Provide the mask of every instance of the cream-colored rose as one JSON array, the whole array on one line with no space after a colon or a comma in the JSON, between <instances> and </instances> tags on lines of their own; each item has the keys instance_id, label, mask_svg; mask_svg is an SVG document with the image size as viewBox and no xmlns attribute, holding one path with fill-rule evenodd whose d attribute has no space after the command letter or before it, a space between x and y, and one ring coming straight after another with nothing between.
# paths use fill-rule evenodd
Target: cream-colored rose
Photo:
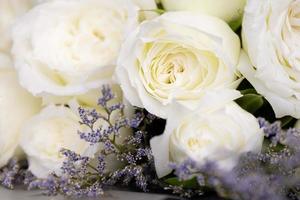
<instances>
[{"instance_id":1,"label":"cream-colored rose","mask_svg":"<svg viewBox=\"0 0 300 200\"><path fill-rule=\"evenodd\" d=\"M101 84L110 82L110 79L113 72L120 47L128 32L135 28L138 23L139 13L139 7L134 4L131 0L115 0L111 1L103 0L54 0L42 2L31 10L24 16L15 23L13 30L13 47L12 51L15 61L15 66L18 72L21 85L35 95L51 94L56 96L75 95L83 94L91 89L98 88Z\"/></svg>"},{"instance_id":2,"label":"cream-colored rose","mask_svg":"<svg viewBox=\"0 0 300 200\"><path fill-rule=\"evenodd\" d=\"M242 17L243 12L245 4L246 4L246 0L161 0L162 3L165 9L169 11L182 10L196 11L202 13L212 15L220 18L226 21L226 22L230 22L235 21Z\"/></svg>"},{"instance_id":3,"label":"cream-colored rose","mask_svg":"<svg viewBox=\"0 0 300 200\"><path fill-rule=\"evenodd\" d=\"M11 46L11 28L16 19L19 17L32 7L33 3L33 0L0 0L0 52L9 54Z\"/></svg>"},{"instance_id":4,"label":"cream-colored rose","mask_svg":"<svg viewBox=\"0 0 300 200\"><path fill-rule=\"evenodd\" d=\"M20 129L24 122L30 118L40 110L41 106L41 100L34 97L20 86L18 82L16 73L11 66L7 66L9 63L9 59L7 58L3 60L0 53L0 111L1 109L0 116L0 168L7 164L8 160L17 154L20 154L18 149L20 134Z\"/></svg>"},{"instance_id":5,"label":"cream-colored rose","mask_svg":"<svg viewBox=\"0 0 300 200\"><path fill-rule=\"evenodd\" d=\"M300 118L300 34L299 30L300 26L300 1L296 0L249 0L245 10L243 26L243 41L245 50L246 50L253 65L243 65L240 70L245 77L246 77L259 93L263 95L271 104L278 118L283 116L290 115L296 118Z\"/></svg>"},{"instance_id":6,"label":"cream-colored rose","mask_svg":"<svg viewBox=\"0 0 300 200\"><path fill-rule=\"evenodd\" d=\"M193 109L201 105L203 109L209 109L218 106L239 97L239 92L235 90L237 79L236 72L239 61L240 49L240 43L239 38L230 28L226 23L219 19L214 17L188 12L172 12L161 15L153 20L144 22L129 36L123 45L120 54L116 71L116 76L124 92L125 97L135 106L146 108L150 112L160 117L167 118L167 111L174 102L178 102L188 108Z\"/></svg>"},{"instance_id":7,"label":"cream-colored rose","mask_svg":"<svg viewBox=\"0 0 300 200\"><path fill-rule=\"evenodd\" d=\"M63 106L58 106L50 105L43 109L40 113L29 120L22 129L21 146L28 158L29 164L29 169L33 174L39 178L46 178L51 173L61 174L61 169L64 158L60 151L64 148L75 152L83 156L94 157L94 156L98 149L98 145L91 145L87 142L81 139L78 133L81 128L80 123L79 125L80 118L76 111Z\"/></svg>"},{"instance_id":8,"label":"cream-colored rose","mask_svg":"<svg viewBox=\"0 0 300 200\"><path fill-rule=\"evenodd\" d=\"M192 112L185 110L172 110L169 116L164 134L156 137L151 140L151 147L154 157L157 176L162 177L170 173L169 162L181 163L189 159L196 161L200 165L208 161L215 162L221 170L230 170L235 166L238 159L241 154L249 151L260 152L263 141L263 134L255 117L241 108L233 102L220 109L209 113L204 113L196 111Z\"/></svg>"}]
</instances>

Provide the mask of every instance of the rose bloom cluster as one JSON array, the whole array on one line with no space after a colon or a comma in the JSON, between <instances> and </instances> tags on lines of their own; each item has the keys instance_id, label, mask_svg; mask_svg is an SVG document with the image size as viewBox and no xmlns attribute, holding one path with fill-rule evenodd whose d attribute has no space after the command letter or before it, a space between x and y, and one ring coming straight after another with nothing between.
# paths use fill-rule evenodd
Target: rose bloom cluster
<instances>
[{"instance_id":1,"label":"rose bloom cluster","mask_svg":"<svg viewBox=\"0 0 300 200\"><path fill-rule=\"evenodd\" d=\"M155 0L0 0L0 167L5 166L12 157L27 156L30 171L39 178L44 178L53 172L59 175L63 160L60 149L69 149L83 156L94 158L101 148L81 140L78 131L84 131L80 125L79 107L106 112L97 105L98 89L107 84L113 85L120 101L125 101L133 106L145 109L149 112L167 121L164 133L151 139L151 145L158 177L163 177L171 173L170 162L181 163L190 158L201 165L208 161L214 161L220 169L230 170L235 166L240 155L246 152L261 152L264 136L256 118L233 101L243 96L237 89L243 79L247 79L253 86L271 105L277 117L290 116L300 119L300 0L206 0L162 0L159 5L165 9L162 15ZM242 25L242 41L232 28L232 24Z\"/></svg>"}]
</instances>

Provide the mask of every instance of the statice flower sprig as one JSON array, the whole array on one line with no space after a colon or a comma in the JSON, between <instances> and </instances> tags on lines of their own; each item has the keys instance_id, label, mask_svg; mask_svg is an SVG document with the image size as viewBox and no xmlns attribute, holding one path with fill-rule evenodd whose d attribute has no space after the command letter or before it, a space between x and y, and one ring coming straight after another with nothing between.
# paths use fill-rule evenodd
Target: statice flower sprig
<instances>
[{"instance_id":1,"label":"statice flower sprig","mask_svg":"<svg viewBox=\"0 0 300 200\"><path fill-rule=\"evenodd\" d=\"M115 142L116 138L120 136L120 132L122 128L137 128L140 124L143 119L143 115L141 113L137 112L134 117L130 119L124 113L125 105L119 102L112 105L109 103L117 97L109 86L103 86L102 91L101 89L102 95L98 101L98 105L105 110L106 114L102 114L96 111L96 109L88 110L90 109L79 108L79 112L81 120L80 124L85 126L89 128L89 131L79 132L80 137L88 142L92 144L96 144L101 143L105 144L106 150L110 151L119 149L118 146ZM99 120L103 120L107 123L107 127L100 126L100 127L96 126L96 122ZM112 119L112 115L116 112L120 113L117 119Z\"/></svg>"},{"instance_id":2,"label":"statice flower sprig","mask_svg":"<svg viewBox=\"0 0 300 200\"><path fill-rule=\"evenodd\" d=\"M101 96L98 101L99 109L106 112L100 112L96 109L90 109L82 107L78 109L81 121L79 123L83 126L85 131L78 131L79 137L92 145L98 145L103 147L94 161L89 158L77 154L67 149L62 149L61 153L66 158L62 167L62 175L58 176L54 174L45 180L34 180L29 183L29 189L37 188L45 190L47 195L63 194L67 196L86 197L95 197L103 194L105 188L111 186L119 186L132 184L143 191L148 191L148 186L152 181L156 179L154 171L152 154L149 145L150 138L145 130L148 122L152 121L154 117L151 115L145 115L142 110L137 109L133 116L126 116L125 105L121 102L116 102L117 97L113 92L110 86L104 86L101 91ZM112 172L107 166L106 157L113 156L116 162L122 163L121 167ZM121 139L122 135L121 133L122 129L127 129L132 130L132 134L127 135L125 139ZM106 121L105 126L100 126L96 123L100 120Z\"/></svg>"},{"instance_id":3,"label":"statice flower sprig","mask_svg":"<svg viewBox=\"0 0 300 200\"><path fill-rule=\"evenodd\" d=\"M75 153L67 149L62 149L61 152L65 159L61 168L61 174L52 174L46 179L38 179L29 171L27 171L28 166L26 162L18 162L14 158L7 166L0 170L0 184L11 189L17 184L22 183L28 186L28 189L40 189L47 195L53 195L62 194L66 196L79 197L96 197L103 194L106 187L115 186L132 185L144 191L148 191L150 186L156 179L153 163L153 159L149 144L150 136L146 130L148 124L152 123L155 118L153 115L145 114L143 110L135 109L133 116L129 116L125 111L126 107L114 93L110 86L104 86L101 90L101 96L98 101L99 108L92 109L80 107L78 110L80 117L80 125L85 127L84 131L78 131L79 137L92 145L98 145L103 147L94 160L89 158ZM110 171L106 158L110 156L114 156L116 162L122 163L118 170ZM122 129L128 129L133 134L122 136ZM105 125L101 126L96 122L103 120Z\"/></svg>"}]
</instances>

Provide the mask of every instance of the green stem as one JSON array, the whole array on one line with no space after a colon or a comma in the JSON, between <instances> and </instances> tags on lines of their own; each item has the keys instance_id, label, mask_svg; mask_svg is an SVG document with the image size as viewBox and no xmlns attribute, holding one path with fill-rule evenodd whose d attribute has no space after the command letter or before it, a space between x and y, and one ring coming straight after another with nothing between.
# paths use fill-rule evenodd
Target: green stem
<instances>
[{"instance_id":1,"label":"green stem","mask_svg":"<svg viewBox=\"0 0 300 200\"><path fill-rule=\"evenodd\" d=\"M89 167L98 173L98 169L93 166L90 164L88 164L88 168Z\"/></svg>"}]
</instances>

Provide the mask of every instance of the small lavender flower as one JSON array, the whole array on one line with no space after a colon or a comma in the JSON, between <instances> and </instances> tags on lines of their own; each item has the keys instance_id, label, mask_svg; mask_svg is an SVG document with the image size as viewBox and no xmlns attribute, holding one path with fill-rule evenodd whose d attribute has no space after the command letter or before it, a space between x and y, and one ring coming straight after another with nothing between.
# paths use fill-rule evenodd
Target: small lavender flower
<instances>
[{"instance_id":1,"label":"small lavender flower","mask_svg":"<svg viewBox=\"0 0 300 200\"><path fill-rule=\"evenodd\" d=\"M148 160L152 160L153 158L152 152L150 148L140 148L136 150L136 154L135 158L136 156L136 161L141 160L146 157Z\"/></svg>"},{"instance_id":2,"label":"small lavender flower","mask_svg":"<svg viewBox=\"0 0 300 200\"><path fill-rule=\"evenodd\" d=\"M0 181L1 185L7 188L12 189L13 189L15 184L17 180L17 178L20 172L21 167L16 159L12 159L8 164L7 167L3 168L0 172Z\"/></svg>"},{"instance_id":3,"label":"small lavender flower","mask_svg":"<svg viewBox=\"0 0 300 200\"><path fill-rule=\"evenodd\" d=\"M118 103L118 104L108 107L109 112L112 112L118 110L123 110L125 107L126 106L122 103Z\"/></svg>"},{"instance_id":4,"label":"small lavender flower","mask_svg":"<svg viewBox=\"0 0 300 200\"><path fill-rule=\"evenodd\" d=\"M102 139L109 137L105 134L107 134L107 130L102 130L102 128L98 128L100 129L93 130L92 132L84 132L78 131L78 133L81 139L92 144L96 144L100 142L98 141L104 140Z\"/></svg>"},{"instance_id":5,"label":"small lavender flower","mask_svg":"<svg viewBox=\"0 0 300 200\"><path fill-rule=\"evenodd\" d=\"M179 165L178 165L175 163L171 163L169 164L170 168L174 170L174 174L181 180L187 180L191 178L193 173L191 170L195 168L196 164L196 162L190 159L187 160Z\"/></svg>"},{"instance_id":6,"label":"small lavender flower","mask_svg":"<svg viewBox=\"0 0 300 200\"><path fill-rule=\"evenodd\" d=\"M105 156L103 155L99 155L98 157L98 161L97 170L99 174L104 175L104 174L106 167Z\"/></svg>"},{"instance_id":7,"label":"small lavender flower","mask_svg":"<svg viewBox=\"0 0 300 200\"><path fill-rule=\"evenodd\" d=\"M116 97L113 92L110 86L106 85L104 86L103 86L101 90L102 96L103 97L99 98L98 103L98 105L100 105L104 107L107 107L107 103L112 100Z\"/></svg>"},{"instance_id":8,"label":"small lavender flower","mask_svg":"<svg viewBox=\"0 0 300 200\"><path fill-rule=\"evenodd\" d=\"M78 154L76 154L76 153L66 149L63 149L61 152L65 157L66 158L61 168L63 173L63 174L67 175L71 177L78 176L84 177L86 175L87 167L88 169L88 164L90 160L90 158L81 156Z\"/></svg>"},{"instance_id":9,"label":"small lavender flower","mask_svg":"<svg viewBox=\"0 0 300 200\"><path fill-rule=\"evenodd\" d=\"M100 114L99 115L95 109L90 110L84 109L80 107L78 109L79 115L82 121L81 124L83 124L87 125L91 127L98 119L102 117L103 118Z\"/></svg>"},{"instance_id":10,"label":"small lavender flower","mask_svg":"<svg viewBox=\"0 0 300 200\"><path fill-rule=\"evenodd\" d=\"M140 131L138 131L134 133L133 136L129 136L127 139L126 143L129 145L137 145L141 143L143 139L144 132Z\"/></svg>"},{"instance_id":11,"label":"small lavender flower","mask_svg":"<svg viewBox=\"0 0 300 200\"><path fill-rule=\"evenodd\" d=\"M104 143L104 150L106 153L107 154L113 153L117 152L117 151L114 144L109 140L106 140Z\"/></svg>"},{"instance_id":12,"label":"small lavender flower","mask_svg":"<svg viewBox=\"0 0 300 200\"><path fill-rule=\"evenodd\" d=\"M133 118L133 119L130 120L130 127L134 128L138 128L143 120L144 118L144 117L143 113L139 112L137 112Z\"/></svg>"},{"instance_id":13,"label":"small lavender flower","mask_svg":"<svg viewBox=\"0 0 300 200\"><path fill-rule=\"evenodd\" d=\"M263 118L258 118L258 120L259 124L261 129L262 127L265 137L268 138L280 135L281 131L282 131L281 128L281 122L278 121L272 124L271 124Z\"/></svg>"}]
</instances>

